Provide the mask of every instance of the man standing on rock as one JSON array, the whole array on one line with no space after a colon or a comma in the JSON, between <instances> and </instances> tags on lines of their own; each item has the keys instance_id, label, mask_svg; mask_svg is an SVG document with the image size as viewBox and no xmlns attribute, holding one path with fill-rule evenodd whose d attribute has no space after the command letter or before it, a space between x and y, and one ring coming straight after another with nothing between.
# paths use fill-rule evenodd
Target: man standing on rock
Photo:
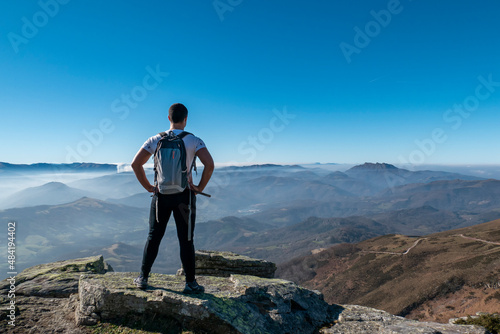
<instances>
[{"instance_id":1,"label":"man standing on rock","mask_svg":"<svg viewBox=\"0 0 500 334\"><path fill-rule=\"evenodd\" d=\"M175 220L180 249L180 257L185 272L186 284L183 293L204 293L204 288L195 281L195 251L193 242L196 212L196 194L203 191L210 179L214 168L214 163L212 157L202 140L190 133L184 131L187 122L188 110L183 104L175 103L169 109L170 130L151 137L145 142L135 156L131 165L138 180L147 191L153 193L149 221L149 232L144 251L140 276L133 281L140 289L146 289L151 268L157 256L160 243L165 232L168 221L172 213ZM198 186L193 185L191 171L197 156L205 167ZM155 185L151 185L146 176L143 166L153 154L155 159ZM176 166L182 170L183 181L179 179L179 185L164 179L173 178Z\"/></svg>"}]
</instances>

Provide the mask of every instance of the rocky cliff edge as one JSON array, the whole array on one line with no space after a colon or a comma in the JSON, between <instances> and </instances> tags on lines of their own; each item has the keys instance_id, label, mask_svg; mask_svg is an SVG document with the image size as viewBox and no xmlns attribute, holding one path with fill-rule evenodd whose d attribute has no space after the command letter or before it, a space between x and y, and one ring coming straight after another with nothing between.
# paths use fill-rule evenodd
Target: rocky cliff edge
<instances>
[{"instance_id":1,"label":"rocky cliff edge","mask_svg":"<svg viewBox=\"0 0 500 334\"><path fill-rule=\"evenodd\" d=\"M163 333L244 333L357 333L416 333L443 334L453 333L488 334L482 327L418 322L395 316L383 311L352 305L328 305L319 292L306 289L289 281L234 274L227 277L199 276L198 282L206 287L205 293L192 296L182 295L184 284L182 276L153 274L149 281L150 287L144 291L138 289L131 283L138 273L113 273L101 256L57 262L28 268L16 277L16 307L14 312L8 309L11 301L7 296L12 287L8 279L0 283L2 316L0 322L0 331L7 330L12 333L95 333L104 324L142 315L149 317L149 323L160 323L160 319L169 319L169 328L159 329ZM16 320L16 327L7 325L13 312Z\"/></svg>"}]
</instances>

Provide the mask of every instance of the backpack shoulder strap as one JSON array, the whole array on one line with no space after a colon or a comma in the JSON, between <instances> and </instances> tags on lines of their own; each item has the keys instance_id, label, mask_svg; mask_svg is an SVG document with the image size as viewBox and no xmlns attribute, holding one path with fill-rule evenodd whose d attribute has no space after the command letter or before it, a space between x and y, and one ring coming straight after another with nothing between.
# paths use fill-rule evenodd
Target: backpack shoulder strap
<instances>
[{"instance_id":1,"label":"backpack shoulder strap","mask_svg":"<svg viewBox=\"0 0 500 334\"><path fill-rule=\"evenodd\" d=\"M183 138L188 135L194 135L191 133L186 131L184 131L179 134L179 135L176 136L182 139ZM195 154L193 161L193 162L189 169L190 171L194 168L197 174L196 161L196 156Z\"/></svg>"},{"instance_id":2,"label":"backpack shoulder strap","mask_svg":"<svg viewBox=\"0 0 500 334\"><path fill-rule=\"evenodd\" d=\"M192 135L192 133L185 131L182 132L178 135L177 136L182 139L183 138L188 135Z\"/></svg>"},{"instance_id":3,"label":"backpack shoulder strap","mask_svg":"<svg viewBox=\"0 0 500 334\"><path fill-rule=\"evenodd\" d=\"M160 146L160 143L162 139L168 135L167 132L161 132L159 133L160 137L160 138L158 142L155 150L155 154L154 154L156 157L156 153L157 153Z\"/></svg>"}]
</instances>

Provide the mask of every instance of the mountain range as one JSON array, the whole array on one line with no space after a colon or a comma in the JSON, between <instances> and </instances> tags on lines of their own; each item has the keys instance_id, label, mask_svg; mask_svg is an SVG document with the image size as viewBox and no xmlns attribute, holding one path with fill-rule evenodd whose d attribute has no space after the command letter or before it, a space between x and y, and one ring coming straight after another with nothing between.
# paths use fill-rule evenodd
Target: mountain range
<instances>
[{"instance_id":1,"label":"mountain range","mask_svg":"<svg viewBox=\"0 0 500 334\"><path fill-rule=\"evenodd\" d=\"M299 166L263 165L217 168L206 191L212 198L197 196L197 219L195 242L197 249L228 250L281 263L296 257L310 254L340 243L355 243L374 237L392 233L419 236L477 224L500 218L500 181L448 172L432 171L411 171L382 163L366 163L341 172L324 169L315 165L310 168ZM97 254L106 249L114 249L110 262L113 266L130 270L137 270L147 232L150 196L138 183L133 172L92 174L67 183L53 182L19 191L2 201L0 215L1 222L18 221L19 265L31 265L45 261L55 261L70 253L76 257ZM179 266L177 243L174 224L170 223L154 270L164 273L173 273Z\"/></svg>"},{"instance_id":2,"label":"mountain range","mask_svg":"<svg viewBox=\"0 0 500 334\"><path fill-rule=\"evenodd\" d=\"M29 207L41 205L53 205L62 204L78 200L83 197L95 197L98 195L92 192L70 187L63 183L59 182L50 182L41 186L28 188L15 193L1 203L1 207L6 208L16 208Z\"/></svg>"},{"instance_id":3,"label":"mountain range","mask_svg":"<svg viewBox=\"0 0 500 334\"><path fill-rule=\"evenodd\" d=\"M98 200L85 197L73 202L53 206L45 205L11 209L0 211L0 221L6 226L9 221L16 221L16 251L17 255L16 266L21 269L46 261L55 261L64 259L66 254L79 251L91 247L101 247L105 245L111 245L117 242L134 243L139 238L145 240L147 233L146 229L147 223L147 214L148 210L113 204Z\"/></svg>"},{"instance_id":4,"label":"mountain range","mask_svg":"<svg viewBox=\"0 0 500 334\"><path fill-rule=\"evenodd\" d=\"M117 165L115 164L82 163L59 164L49 163L21 164L13 164L5 162L0 162L0 171L27 171L31 172L38 171L44 171L57 172L63 170L76 170L87 171L91 170L110 171L116 171Z\"/></svg>"}]
</instances>

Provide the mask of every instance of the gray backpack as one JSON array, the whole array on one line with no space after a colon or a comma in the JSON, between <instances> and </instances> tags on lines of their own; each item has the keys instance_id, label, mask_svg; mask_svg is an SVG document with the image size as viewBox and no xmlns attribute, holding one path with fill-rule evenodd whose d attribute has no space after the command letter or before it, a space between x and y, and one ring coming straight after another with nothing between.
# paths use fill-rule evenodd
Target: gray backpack
<instances>
[{"instance_id":1,"label":"gray backpack","mask_svg":"<svg viewBox=\"0 0 500 334\"><path fill-rule=\"evenodd\" d=\"M155 184L161 194L174 194L183 192L188 185L188 169L186 165L186 151L183 138L191 133L183 131L179 135L175 135L173 131L160 133L161 137L157 145L154 156ZM195 164L196 156L193 160L192 169Z\"/></svg>"}]
</instances>

